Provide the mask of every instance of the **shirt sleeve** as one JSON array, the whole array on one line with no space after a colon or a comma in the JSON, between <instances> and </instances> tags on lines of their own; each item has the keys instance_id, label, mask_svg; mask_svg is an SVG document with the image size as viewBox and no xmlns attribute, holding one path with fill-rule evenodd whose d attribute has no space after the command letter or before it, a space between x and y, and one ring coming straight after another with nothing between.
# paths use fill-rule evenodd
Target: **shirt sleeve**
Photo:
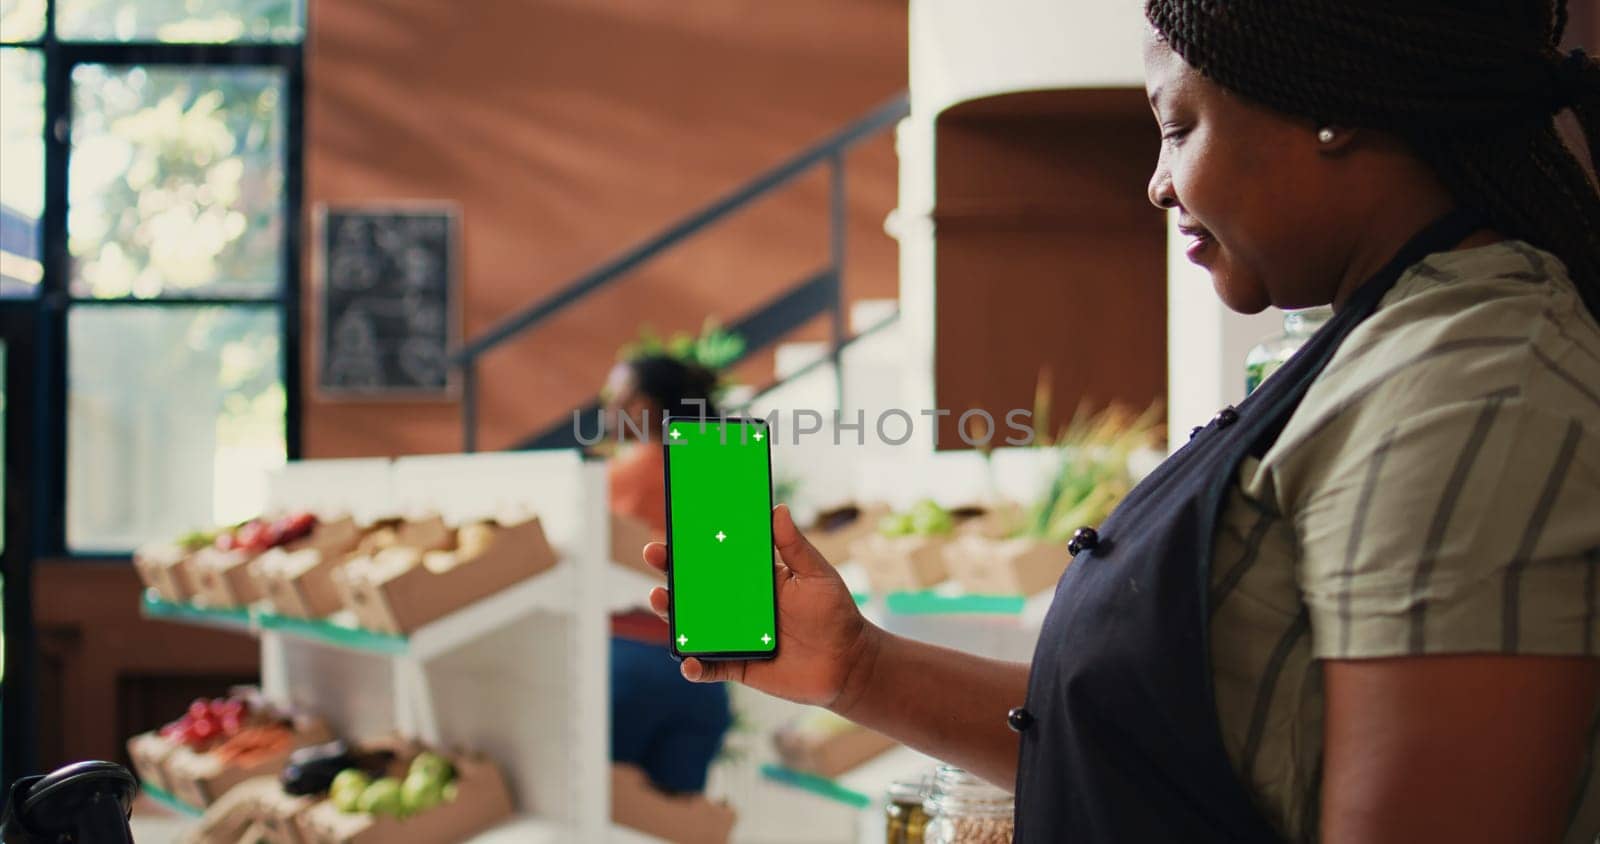
<instances>
[{"instance_id":1,"label":"shirt sleeve","mask_svg":"<svg viewBox=\"0 0 1600 844\"><path fill-rule=\"evenodd\" d=\"M1399 418L1355 447L1337 446L1298 485L1293 516L1301 553L1296 576L1310 615L1314 657L1361 658L1458 653L1527 653L1592 656L1600 652L1600 574L1600 437L1587 418L1525 405L1514 396L1486 396Z\"/></svg>"}]
</instances>

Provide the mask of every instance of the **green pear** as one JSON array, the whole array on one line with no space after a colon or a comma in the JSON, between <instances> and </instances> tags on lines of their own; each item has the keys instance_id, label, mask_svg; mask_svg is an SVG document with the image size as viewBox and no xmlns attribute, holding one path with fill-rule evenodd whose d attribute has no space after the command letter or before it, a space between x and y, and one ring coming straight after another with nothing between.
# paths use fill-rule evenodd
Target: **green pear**
<instances>
[{"instance_id":1,"label":"green pear","mask_svg":"<svg viewBox=\"0 0 1600 844\"><path fill-rule=\"evenodd\" d=\"M453 767L450 762L440 755L430 751L424 751L416 756L409 767L408 776L423 774L429 778L442 784L452 779L454 775Z\"/></svg>"},{"instance_id":2,"label":"green pear","mask_svg":"<svg viewBox=\"0 0 1600 844\"><path fill-rule=\"evenodd\" d=\"M357 807L361 796L371 783L370 777L362 770L355 768L348 768L337 774L330 785L329 796L334 805L342 811L348 813L359 811Z\"/></svg>"},{"instance_id":3,"label":"green pear","mask_svg":"<svg viewBox=\"0 0 1600 844\"><path fill-rule=\"evenodd\" d=\"M428 775L427 771L417 771L408 775L401 787L402 801L406 814L417 814L443 802L446 784Z\"/></svg>"},{"instance_id":4,"label":"green pear","mask_svg":"<svg viewBox=\"0 0 1600 844\"><path fill-rule=\"evenodd\" d=\"M405 807L402 795L401 781L392 777L385 777L371 783L361 794L357 807L359 811L377 815L396 817L402 816Z\"/></svg>"}]
</instances>

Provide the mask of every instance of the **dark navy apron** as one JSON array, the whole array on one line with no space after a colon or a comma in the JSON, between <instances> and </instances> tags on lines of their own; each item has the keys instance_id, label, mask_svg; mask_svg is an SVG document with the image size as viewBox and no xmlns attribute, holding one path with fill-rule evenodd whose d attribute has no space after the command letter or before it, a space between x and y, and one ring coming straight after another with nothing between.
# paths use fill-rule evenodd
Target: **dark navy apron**
<instances>
[{"instance_id":1,"label":"dark navy apron","mask_svg":"<svg viewBox=\"0 0 1600 844\"><path fill-rule=\"evenodd\" d=\"M1225 408L1130 493L1100 529L1081 529L1072 544L1073 561L1058 585L1034 655L1026 703L1007 717L1022 738L1016 793L1016 842L1139 844L1146 842L1274 842L1280 840L1236 774L1223 744L1213 696L1208 634L1213 535L1228 490L1246 456L1264 454L1346 335L1370 315L1404 270L1428 254L1452 248L1483 223L1472 215L1455 211L1421 231L1273 376L1236 408Z\"/></svg>"}]
</instances>

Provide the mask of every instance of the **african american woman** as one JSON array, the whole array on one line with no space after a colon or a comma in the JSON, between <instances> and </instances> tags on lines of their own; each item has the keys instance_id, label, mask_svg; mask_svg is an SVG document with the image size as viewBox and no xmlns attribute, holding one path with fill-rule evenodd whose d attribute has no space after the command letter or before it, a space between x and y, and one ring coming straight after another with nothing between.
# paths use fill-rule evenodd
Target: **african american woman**
<instances>
[{"instance_id":1,"label":"african american woman","mask_svg":"<svg viewBox=\"0 0 1600 844\"><path fill-rule=\"evenodd\" d=\"M864 621L834 569L813 550L781 506L773 516L780 557L780 657L767 663L683 663L690 680L730 680L832 710L1015 790L1018 842L1592 842L1600 831L1600 609L1600 195L1583 161L1600 148L1600 63L1556 50L1566 24L1565 0L1148 0L1145 86L1163 139L1148 198L1176 214L1192 260L1209 270L1219 298L1238 312L1332 304L1335 317L1239 407L1226 408L1132 492L1105 524L1080 531L1030 666L987 660L893 636ZM1565 144L1555 121L1569 109L1583 131ZM659 567L665 548L651 544L644 558Z\"/></svg>"}]
</instances>

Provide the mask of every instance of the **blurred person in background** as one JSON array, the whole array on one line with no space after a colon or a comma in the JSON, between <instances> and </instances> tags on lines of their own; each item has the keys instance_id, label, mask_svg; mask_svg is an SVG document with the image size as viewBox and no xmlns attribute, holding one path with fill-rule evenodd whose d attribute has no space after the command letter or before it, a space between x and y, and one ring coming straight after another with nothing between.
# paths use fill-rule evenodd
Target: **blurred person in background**
<instances>
[{"instance_id":1,"label":"blurred person in background","mask_svg":"<svg viewBox=\"0 0 1600 844\"><path fill-rule=\"evenodd\" d=\"M670 794L702 793L709 769L733 720L727 690L722 684L697 685L684 679L668 651L669 625L643 608L613 615L611 645L611 742L613 762L638 765L658 789ZM611 370L602 393L607 440L618 448L607 464L609 506L614 515L631 517L647 525L658 536L666 533L664 459L658 437L664 415L718 416L712 396L719 381L715 371L668 354L650 354L621 361Z\"/></svg>"}]
</instances>

